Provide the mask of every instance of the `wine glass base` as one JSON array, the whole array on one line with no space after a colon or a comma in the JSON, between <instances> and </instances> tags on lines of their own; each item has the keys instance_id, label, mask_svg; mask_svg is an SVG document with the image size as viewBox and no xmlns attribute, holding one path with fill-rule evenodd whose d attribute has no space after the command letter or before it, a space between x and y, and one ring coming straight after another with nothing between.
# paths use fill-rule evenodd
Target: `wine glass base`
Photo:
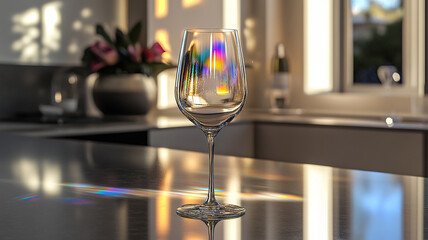
<instances>
[{"instance_id":1,"label":"wine glass base","mask_svg":"<svg viewBox=\"0 0 428 240\"><path fill-rule=\"evenodd\" d=\"M187 204L178 208L176 212L179 216L188 218L204 220L220 220L240 217L244 215L246 211L246 209L237 205L227 204L213 206L209 206L198 204Z\"/></svg>"}]
</instances>

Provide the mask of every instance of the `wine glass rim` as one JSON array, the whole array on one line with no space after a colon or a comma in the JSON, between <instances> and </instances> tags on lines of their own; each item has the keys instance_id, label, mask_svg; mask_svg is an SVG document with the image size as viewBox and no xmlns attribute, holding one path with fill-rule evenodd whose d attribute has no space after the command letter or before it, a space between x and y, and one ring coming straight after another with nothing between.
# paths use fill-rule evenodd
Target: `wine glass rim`
<instances>
[{"instance_id":1,"label":"wine glass rim","mask_svg":"<svg viewBox=\"0 0 428 240\"><path fill-rule=\"evenodd\" d=\"M221 33L234 32L238 31L235 29L217 28L193 28L189 29L185 29L185 32L190 32L207 33Z\"/></svg>"}]
</instances>

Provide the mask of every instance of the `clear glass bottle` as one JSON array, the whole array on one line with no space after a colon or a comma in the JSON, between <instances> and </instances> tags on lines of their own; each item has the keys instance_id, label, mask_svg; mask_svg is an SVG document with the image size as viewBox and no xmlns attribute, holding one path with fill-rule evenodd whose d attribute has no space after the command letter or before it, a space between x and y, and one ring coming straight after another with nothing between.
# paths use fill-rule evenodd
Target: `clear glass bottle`
<instances>
[{"instance_id":1,"label":"clear glass bottle","mask_svg":"<svg viewBox=\"0 0 428 240\"><path fill-rule=\"evenodd\" d=\"M275 55L272 62L273 70L273 79L271 87L269 93L270 103L271 109L284 109L288 106L290 99L289 100L290 84L290 80L289 67L287 59L285 55L285 46L281 43L276 46L276 50Z\"/></svg>"}]
</instances>

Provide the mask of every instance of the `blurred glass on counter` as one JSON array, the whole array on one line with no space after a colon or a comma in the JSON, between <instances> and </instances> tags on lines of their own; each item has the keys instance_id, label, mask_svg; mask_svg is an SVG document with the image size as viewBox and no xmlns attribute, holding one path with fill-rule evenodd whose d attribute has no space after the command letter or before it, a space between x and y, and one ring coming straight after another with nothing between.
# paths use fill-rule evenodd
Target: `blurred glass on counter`
<instances>
[{"instance_id":1,"label":"blurred glass on counter","mask_svg":"<svg viewBox=\"0 0 428 240\"><path fill-rule=\"evenodd\" d=\"M73 115L77 114L78 109L79 97L79 85L80 78L78 74L71 69L60 69L54 76L52 80L51 88L51 109L57 113L53 115Z\"/></svg>"},{"instance_id":2,"label":"blurred glass on counter","mask_svg":"<svg viewBox=\"0 0 428 240\"><path fill-rule=\"evenodd\" d=\"M381 65L377 70L377 75L384 89L386 95L390 95L392 94L391 90L394 83L398 83L400 81L401 77L399 72L398 72L396 67L392 65Z\"/></svg>"},{"instance_id":3,"label":"blurred glass on counter","mask_svg":"<svg viewBox=\"0 0 428 240\"><path fill-rule=\"evenodd\" d=\"M290 87L290 78L288 61L285 55L285 49L284 44L281 43L276 46L275 55L272 62L273 70L273 79L272 84L269 90L270 105L271 109L283 109L287 107L290 101L289 97Z\"/></svg>"}]
</instances>

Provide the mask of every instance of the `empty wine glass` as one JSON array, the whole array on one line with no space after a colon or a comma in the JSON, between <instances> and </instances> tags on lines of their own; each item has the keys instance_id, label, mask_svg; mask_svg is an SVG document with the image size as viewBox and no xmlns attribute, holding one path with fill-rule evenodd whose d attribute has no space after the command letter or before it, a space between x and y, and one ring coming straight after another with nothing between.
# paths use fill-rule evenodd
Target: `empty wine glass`
<instances>
[{"instance_id":1,"label":"empty wine glass","mask_svg":"<svg viewBox=\"0 0 428 240\"><path fill-rule=\"evenodd\" d=\"M390 95L391 93L392 84L396 81L398 82L399 80L399 75L395 66L391 65L381 65L377 70L377 74L380 81L384 88L385 92L385 94Z\"/></svg>"},{"instance_id":2,"label":"empty wine glass","mask_svg":"<svg viewBox=\"0 0 428 240\"><path fill-rule=\"evenodd\" d=\"M176 101L179 108L186 117L203 131L207 138L209 147L209 187L208 196L205 202L201 204L189 204L181 206L177 210L178 215L186 217L209 220L214 220L237 217L245 214L245 208L234 205L217 203L214 190L214 139L218 132L231 121L241 110L245 102L247 91L244 62L237 30L221 29L192 29L184 31L176 79L175 92Z\"/></svg>"}]
</instances>

